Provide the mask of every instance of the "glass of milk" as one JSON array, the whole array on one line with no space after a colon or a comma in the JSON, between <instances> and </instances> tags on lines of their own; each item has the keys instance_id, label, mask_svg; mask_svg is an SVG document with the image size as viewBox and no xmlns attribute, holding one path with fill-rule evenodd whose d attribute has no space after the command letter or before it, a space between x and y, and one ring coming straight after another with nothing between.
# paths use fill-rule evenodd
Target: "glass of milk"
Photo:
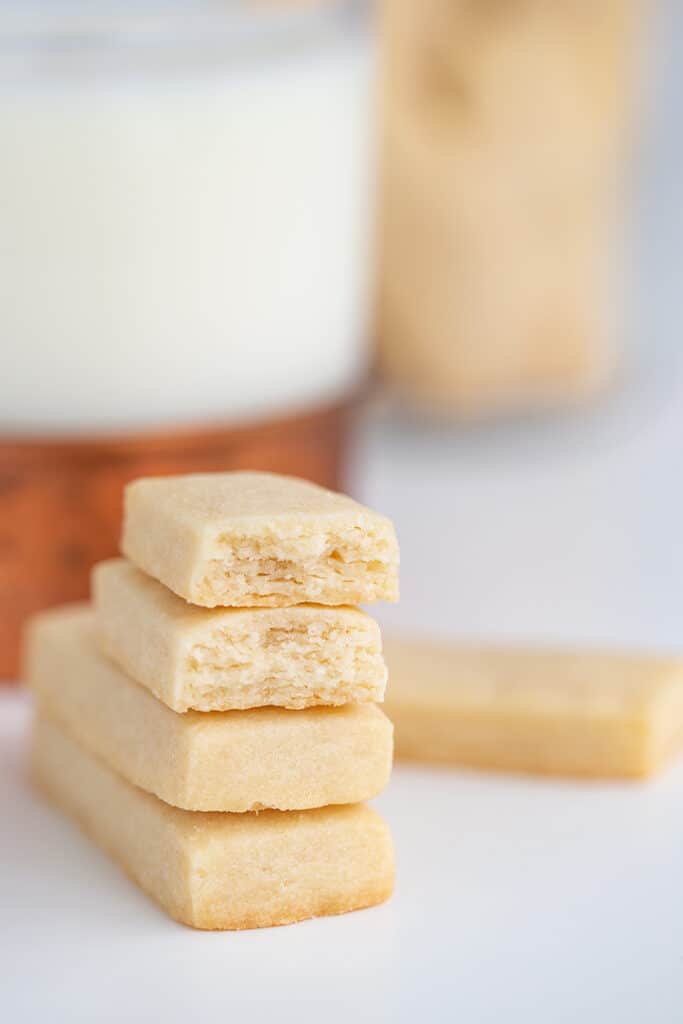
<instances>
[{"instance_id":1,"label":"glass of milk","mask_svg":"<svg viewBox=\"0 0 683 1024\"><path fill-rule=\"evenodd\" d=\"M77 434L206 421L239 422L336 401L356 387L365 370L369 223L371 219L373 36L367 3L350 0L290 4L261 2L96 4L83 2L14 3L0 11L0 347L0 432Z\"/></svg>"}]
</instances>

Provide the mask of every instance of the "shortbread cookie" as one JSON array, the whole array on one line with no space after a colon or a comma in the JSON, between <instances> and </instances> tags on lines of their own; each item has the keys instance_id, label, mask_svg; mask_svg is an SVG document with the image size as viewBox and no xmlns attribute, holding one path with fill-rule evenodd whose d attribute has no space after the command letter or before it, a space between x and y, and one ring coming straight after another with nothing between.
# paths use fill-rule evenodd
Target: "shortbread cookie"
<instances>
[{"instance_id":1,"label":"shortbread cookie","mask_svg":"<svg viewBox=\"0 0 683 1024\"><path fill-rule=\"evenodd\" d=\"M93 572L93 593L101 644L109 656L171 708L182 713L190 708L203 711L251 708L269 705L297 709L319 705L382 701L386 680L379 627L368 615L356 608L300 605L288 608L238 609L234 608L202 609L189 604L123 559L101 563Z\"/></svg>"},{"instance_id":2,"label":"shortbread cookie","mask_svg":"<svg viewBox=\"0 0 683 1024\"><path fill-rule=\"evenodd\" d=\"M508 650L480 650L385 640L391 682L385 709L395 725L396 755L400 758L451 763L487 769L588 777L647 777L655 772L683 746L683 661L648 656Z\"/></svg>"},{"instance_id":3,"label":"shortbread cookie","mask_svg":"<svg viewBox=\"0 0 683 1024\"><path fill-rule=\"evenodd\" d=\"M29 628L26 652L26 680L50 712L85 748L102 759L128 780L174 805L192 810L240 812L264 808L300 809L367 800L376 795L389 780L392 755L392 725L376 705L349 705L338 708L315 708L297 712L276 708L229 712L176 714L113 665L96 647L92 612L86 606L69 606L38 615Z\"/></svg>"},{"instance_id":4,"label":"shortbread cookie","mask_svg":"<svg viewBox=\"0 0 683 1024\"><path fill-rule=\"evenodd\" d=\"M393 855L389 829L374 811L362 804L303 811L264 811L259 814L208 813L178 809L129 784L84 750L42 712L37 719L33 745L33 777L40 790L80 824L172 918L201 929L240 929L285 924L312 917L341 913L380 903L390 896L393 886Z\"/></svg>"},{"instance_id":5,"label":"shortbread cookie","mask_svg":"<svg viewBox=\"0 0 683 1024\"><path fill-rule=\"evenodd\" d=\"M305 603L336 605L398 599L398 545L391 521L346 497L297 478L253 471L139 479L126 488L122 550L135 564L191 603L203 606L276 607Z\"/></svg>"}]
</instances>

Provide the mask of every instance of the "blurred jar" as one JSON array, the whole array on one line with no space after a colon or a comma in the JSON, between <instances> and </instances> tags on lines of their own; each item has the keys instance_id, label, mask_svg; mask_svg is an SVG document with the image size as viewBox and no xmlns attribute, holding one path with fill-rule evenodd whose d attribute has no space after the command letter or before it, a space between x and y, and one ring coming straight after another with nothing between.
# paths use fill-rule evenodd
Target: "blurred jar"
<instances>
[{"instance_id":1,"label":"blurred jar","mask_svg":"<svg viewBox=\"0 0 683 1024\"><path fill-rule=\"evenodd\" d=\"M368 251L372 174L374 37L368 3L351 0L306 3L155 3L94 5L83 2L15 4L0 10L0 486L3 520L0 553L0 676L15 673L19 623L35 607L86 595L90 565L117 550L123 484L134 475L250 467L297 473L333 486L338 482L349 404L363 381L367 366Z\"/></svg>"},{"instance_id":2,"label":"blurred jar","mask_svg":"<svg viewBox=\"0 0 683 1024\"><path fill-rule=\"evenodd\" d=\"M378 326L381 366L396 390L429 408L458 415L502 412L555 403L601 388L611 377L617 360L612 284L619 174L630 107L637 0L383 0L385 63L385 133Z\"/></svg>"}]
</instances>

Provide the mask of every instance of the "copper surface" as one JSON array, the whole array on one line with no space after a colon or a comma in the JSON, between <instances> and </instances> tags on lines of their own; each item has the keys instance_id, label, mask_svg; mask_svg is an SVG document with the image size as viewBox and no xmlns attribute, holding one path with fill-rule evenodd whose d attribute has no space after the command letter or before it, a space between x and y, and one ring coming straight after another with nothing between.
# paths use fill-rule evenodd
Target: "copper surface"
<instances>
[{"instance_id":1,"label":"copper surface","mask_svg":"<svg viewBox=\"0 0 683 1024\"><path fill-rule=\"evenodd\" d=\"M94 563L117 552L120 530L123 486L139 476L241 469L262 469L302 476L333 488L339 488L343 450L350 410L347 404L257 425L175 430L87 440L0 437L0 679L15 679L19 673L20 630L26 617L34 611L58 603L81 599L89 594L89 571Z\"/></svg>"}]
</instances>

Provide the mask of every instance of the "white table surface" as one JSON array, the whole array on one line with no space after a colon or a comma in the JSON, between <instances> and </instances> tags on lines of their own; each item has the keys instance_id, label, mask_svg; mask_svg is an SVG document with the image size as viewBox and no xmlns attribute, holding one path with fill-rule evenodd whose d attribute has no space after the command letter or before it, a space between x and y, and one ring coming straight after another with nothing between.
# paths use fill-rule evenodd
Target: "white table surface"
<instances>
[{"instance_id":1,"label":"white table surface","mask_svg":"<svg viewBox=\"0 0 683 1024\"><path fill-rule=\"evenodd\" d=\"M3 831L0 861L0 964L2 1019L8 1022L248 1020L345 1021L350 1020L499 1022L676 1024L683 1008L683 763L651 785L595 785L549 782L400 767L377 804L392 825L398 856L398 884L394 898L384 907L284 928L238 933L198 933L170 921L67 821L32 794L21 770L28 705L19 695L0 698L0 819Z\"/></svg>"},{"instance_id":2,"label":"white table surface","mask_svg":"<svg viewBox=\"0 0 683 1024\"><path fill-rule=\"evenodd\" d=\"M683 1018L683 761L651 785L574 784L399 767L377 805L391 823L397 848L398 884L394 898L382 908L280 929L235 934L199 933L172 923L67 822L33 796L22 773L28 703L19 693L0 695L0 1016L9 1022L295 1020L299 1023L343 1020L501 1022L528 1024L674 1024ZM683 157L677 125L683 74L674 53L683 13L671 0L658 103L650 120L643 187L638 196L634 281L629 312L634 355L633 372L612 400L589 415L453 433L385 421L368 423L361 436L352 473L358 493L397 520L403 553L401 604L379 613L383 626L449 637L543 641L683 650L683 347L679 328Z\"/></svg>"}]
</instances>

